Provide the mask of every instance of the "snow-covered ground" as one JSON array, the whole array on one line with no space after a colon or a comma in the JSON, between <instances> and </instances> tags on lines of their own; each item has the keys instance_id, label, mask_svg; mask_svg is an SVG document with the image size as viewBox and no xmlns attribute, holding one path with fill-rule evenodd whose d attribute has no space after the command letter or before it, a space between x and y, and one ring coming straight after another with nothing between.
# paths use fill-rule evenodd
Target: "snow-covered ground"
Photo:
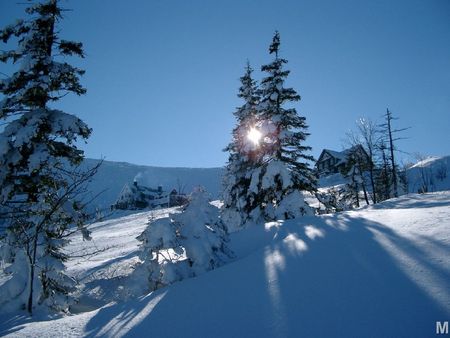
<instances>
[{"instance_id":1,"label":"snow-covered ground","mask_svg":"<svg viewBox=\"0 0 450 338\"><path fill-rule=\"evenodd\" d=\"M329 336L418 337L435 336L436 321L450 321L450 191L430 194L405 196L359 210L250 227L231 236L231 245L237 255L235 262L196 278L186 280L136 299L111 301L127 288L127 275L136 259L138 242L135 238L144 228L149 216L162 217L168 210L145 212L103 222L93 225L94 242L73 241L69 250L91 249L95 247L106 251L87 260L78 258L69 262L69 270L86 285L77 314L52 320L41 318L30 319L18 314L2 314L0 318L0 335L15 337L121 336L188 337L308 337Z\"/></svg>"}]
</instances>

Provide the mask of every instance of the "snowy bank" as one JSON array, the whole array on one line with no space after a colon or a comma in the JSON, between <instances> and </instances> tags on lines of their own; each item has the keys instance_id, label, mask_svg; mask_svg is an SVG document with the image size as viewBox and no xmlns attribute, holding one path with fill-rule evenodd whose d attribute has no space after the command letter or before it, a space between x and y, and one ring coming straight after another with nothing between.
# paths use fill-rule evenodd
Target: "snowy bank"
<instances>
[{"instance_id":1,"label":"snowy bank","mask_svg":"<svg viewBox=\"0 0 450 338\"><path fill-rule=\"evenodd\" d=\"M436 321L449 321L450 315L450 191L430 194L404 196L359 210L315 217L305 217L284 222L274 222L248 228L232 235L230 244L238 257L233 263L195 278L185 280L137 299L120 302L111 302L92 311L54 320L36 321L15 315L3 315L0 321L0 335L19 337L34 336L79 336L140 337L150 335L157 337L287 337L363 336L384 337L422 337L435 335ZM109 263L128 267L129 259L136 253L137 243L133 235L140 234L149 216L147 212L119 220L107 221L98 226L97 243L118 243L122 251L109 255L106 250L103 258L87 264L72 265L71 269L80 276L90 268L91 273L99 272L98 280L93 276L93 283L109 278L104 272ZM120 237L114 233L122 227Z\"/></svg>"}]
</instances>

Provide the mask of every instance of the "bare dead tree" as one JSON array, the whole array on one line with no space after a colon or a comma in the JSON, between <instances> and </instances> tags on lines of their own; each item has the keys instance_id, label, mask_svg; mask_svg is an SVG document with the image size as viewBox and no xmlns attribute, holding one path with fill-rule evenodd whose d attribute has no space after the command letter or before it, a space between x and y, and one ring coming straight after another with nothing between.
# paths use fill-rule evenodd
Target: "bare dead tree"
<instances>
[{"instance_id":1,"label":"bare dead tree","mask_svg":"<svg viewBox=\"0 0 450 338\"><path fill-rule=\"evenodd\" d=\"M395 142L404 138L394 136L397 134L410 128L409 127L405 128L397 129L393 129L392 122L398 119L393 116L389 109L386 109L386 113L384 116L386 122L380 125L381 129L382 137L387 143L390 155L391 169L391 173L393 185L393 189L394 197L399 197L398 188L398 168L395 159L395 151L397 151L395 144Z\"/></svg>"},{"instance_id":2,"label":"bare dead tree","mask_svg":"<svg viewBox=\"0 0 450 338\"><path fill-rule=\"evenodd\" d=\"M356 147L361 146L365 151L367 155L367 159L357 155L357 161L361 174L362 180L361 184L365 195L366 202L368 203L367 192L367 183L363 173L368 171L369 179L369 184L372 191L371 198L374 204L377 203L375 179L376 160L375 157L376 145L378 138L376 125L370 120L362 118L357 121L357 133L352 131L347 133L347 137L346 142L352 147Z\"/></svg>"},{"instance_id":3,"label":"bare dead tree","mask_svg":"<svg viewBox=\"0 0 450 338\"><path fill-rule=\"evenodd\" d=\"M381 140L378 147L381 155L381 161L382 168L379 175L378 176L378 180L382 188L380 193L382 200L385 200L390 198L390 193L391 181L390 172L391 172L387 153L386 155L387 150L387 146L383 140Z\"/></svg>"}]
</instances>

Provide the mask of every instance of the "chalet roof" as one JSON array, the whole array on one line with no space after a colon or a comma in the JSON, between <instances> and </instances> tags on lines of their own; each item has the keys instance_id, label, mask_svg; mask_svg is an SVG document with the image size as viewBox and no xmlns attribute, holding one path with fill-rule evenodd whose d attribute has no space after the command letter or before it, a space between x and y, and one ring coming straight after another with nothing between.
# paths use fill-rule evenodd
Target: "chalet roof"
<instances>
[{"instance_id":1,"label":"chalet roof","mask_svg":"<svg viewBox=\"0 0 450 338\"><path fill-rule=\"evenodd\" d=\"M327 153L331 156L339 160L337 164L340 164L346 161L347 157L348 154L352 151L358 148L365 152L362 146L360 145L355 145L350 148L342 150L343 151L337 151L328 149L324 149L319 157L317 162L320 162L323 157L325 153Z\"/></svg>"},{"instance_id":2,"label":"chalet roof","mask_svg":"<svg viewBox=\"0 0 450 338\"><path fill-rule=\"evenodd\" d=\"M337 159L339 163L340 162L345 161L348 150L341 151L341 152L328 149L324 149L318 159L317 162L322 162L320 161L324 160L325 155L327 154L332 157Z\"/></svg>"},{"instance_id":3,"label":"chalet roof","mask_svg":"<svg viewBox=\"0 0 450 338\"><path fill-rule=\"evenodd\" d=\"M332 156L338 159L345 159L347 152L348 154L349 149L342 151L341 152L328 149L324 149L323 151L328 153Z\"/></svg>"}]
</instances>

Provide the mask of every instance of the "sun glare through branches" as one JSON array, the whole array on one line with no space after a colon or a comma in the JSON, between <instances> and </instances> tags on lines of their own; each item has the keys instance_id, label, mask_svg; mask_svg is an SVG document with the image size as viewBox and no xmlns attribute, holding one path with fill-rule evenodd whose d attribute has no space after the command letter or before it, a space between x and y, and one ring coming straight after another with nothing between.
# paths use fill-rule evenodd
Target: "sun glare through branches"
<instances>
[{"instance_id":1,"label":"sun glare through branches","mask_svg":"<svg viewBox=\"0 0 450 338\"><path fill-rule=\"evenodd\" d=\"M259 131L253 127L248 131L247 137L255 146L259 145L260 140L262 135L260 131Z\"/></svg>"}]
</instances>

